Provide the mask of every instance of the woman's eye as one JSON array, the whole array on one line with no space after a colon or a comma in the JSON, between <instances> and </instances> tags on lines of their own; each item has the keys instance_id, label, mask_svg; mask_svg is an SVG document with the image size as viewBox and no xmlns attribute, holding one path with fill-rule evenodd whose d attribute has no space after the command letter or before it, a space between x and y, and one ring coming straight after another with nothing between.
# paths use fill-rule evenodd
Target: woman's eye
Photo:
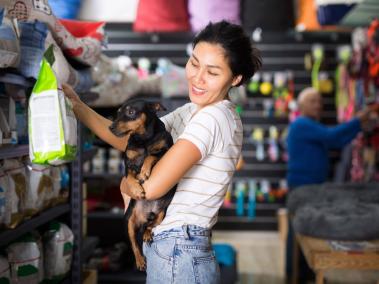
<instances>
[{"instance_id":1,"label":"woman's eye","mask_svg":"<svg viewBox=\"0 0 379 284\"><path fill-rule=\"evenodd\" d=\"M218 74L212 72L208 72L209 75L213 76L217 76Z\"/></svg>"},{"instance_id":2,"label":"woman's eye","mask_svg":"<svg viewBox=\"0 0 379 284\"><path fill-rule=\"evenodd\" d=\"M194 67L198 67L199 66L192 61L190 61L192 66Z\"/></svg>"}]
</instances>

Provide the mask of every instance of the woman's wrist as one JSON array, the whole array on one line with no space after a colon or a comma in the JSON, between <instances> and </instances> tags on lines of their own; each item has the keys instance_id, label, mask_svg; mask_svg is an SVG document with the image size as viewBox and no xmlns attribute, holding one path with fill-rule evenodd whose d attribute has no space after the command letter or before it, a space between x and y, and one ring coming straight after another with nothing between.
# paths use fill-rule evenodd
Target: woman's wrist
<instances>
[{"instance_id":1,"label":"woman's wrist","mask_svg":"<svg viewBox=\"0 0 379 284\"><path fill-rule=\"evenodd\" d=\"M74 103L73 104L73 110L75 115L78 119L82 121L82 118L85 113L87 107L88 107L85 103L80 100L79 100Z\"/></svg>"}]
</instances>

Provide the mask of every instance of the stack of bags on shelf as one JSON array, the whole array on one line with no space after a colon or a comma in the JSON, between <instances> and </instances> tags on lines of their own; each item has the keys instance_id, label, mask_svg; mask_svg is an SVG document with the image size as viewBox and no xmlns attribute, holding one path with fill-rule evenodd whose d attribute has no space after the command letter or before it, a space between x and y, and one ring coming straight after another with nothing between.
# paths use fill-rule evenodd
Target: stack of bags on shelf
<instances>
[{"instance_id":1,"label":"stack of bags on shelf","mask_svg":"<svg viewBox=\"0 0 379 284\"><path fill-rule=\"evenodd\" d=\"M1 168L0 171L0 227L9 228L15 228L20 222L33 216L47 208L54 206L58 204L67 202L68 198L69 180L68 168L64 166L55 167L32 164L29 160L10 159L0 161Z\"/></svg>"},{"instance_id":2,"label":"stack of bags on shelf","mask_svg":"<svg viewBox=\"0 0 379 284\"><path fill-rule=\"evenodd\" d=\"M84 98L93 106L109 107L121 105L125 100L138 94L171 96L172 95L187 95L187 89L184 68L174 65L167 60L162 60L164 67L164 73L158 74L149 74L149 69L146 76L146 65L148 69L150 65L144 57L140 61L146 64L138 62L138 68L133 66L130 58L124 56L110 58L100 53L104 40L104 22L87 22L57 19L47 1L43 2L36 0L0 0L0 55L0 68L7 68L7 71L16 71L27 78L37 79L44 53L51 45L53 49L54 60L51 64L59 84L66 83L72 86L76 92L83 94L90 93Z\"/></svg>"},{"instance_id":3,"label":"stack of bags on shelf","mask_svg":"<svg viewBox=\"0 0 379 284\"><path fill-rule=\"evenodd\" d=\"M55 222L51 222L49 228L44 232L33 231L28 233L6 247L4 255L0 255L0 283L7 283L34 284L43 283L61 283L63 279L67 277L71 267L74 238L72 231L68 226L62 223Z\"/></svg>"},{"instance_id":4,"label":"stack of bags on shelf","mask_svg":"<svg viewBox=\"0 0 379 284\"><path fill-rule=\"evenodd\" d=\"M0 9L3 16L0 37L0 51L2 55L0 62L0 67L3 68L9 67L16 68L20 74L27 78L37 78L42 58L45 51L49 46L53 46L54 56L56 60L52 66L57 75L59 83L67 83L73 86L77 92L87 92L92 85L90 67L95 65L101 53L101 48L104 37L103 22L95 23L87 23L68 20L60 20L55 17L53 12L47 2L43 2L36 0L24 0L20 1L8 0L0 0Z\"/></svg>"}]
</instances>

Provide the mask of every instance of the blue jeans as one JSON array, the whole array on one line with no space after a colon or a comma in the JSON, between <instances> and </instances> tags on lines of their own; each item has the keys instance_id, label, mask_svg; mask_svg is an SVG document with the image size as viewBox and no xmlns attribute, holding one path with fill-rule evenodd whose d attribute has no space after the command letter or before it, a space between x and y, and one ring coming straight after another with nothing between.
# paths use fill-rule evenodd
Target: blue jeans
<instances>
[{"instance_id":1,"label":"blue jeans","mask_svg":"<svg viewBox=\"0 0 379 284\"><path fill-rule=\"evenodd\" d=\"M186 225L162 232L154 236L151 244L144 243L143 248L147 263L147 284L156 284L160 283L165 284L191 284L215 284L220 283L220 270L211 246L210 235L210 230L205 229L194 225Z\"/></svg>"}]
</instances>

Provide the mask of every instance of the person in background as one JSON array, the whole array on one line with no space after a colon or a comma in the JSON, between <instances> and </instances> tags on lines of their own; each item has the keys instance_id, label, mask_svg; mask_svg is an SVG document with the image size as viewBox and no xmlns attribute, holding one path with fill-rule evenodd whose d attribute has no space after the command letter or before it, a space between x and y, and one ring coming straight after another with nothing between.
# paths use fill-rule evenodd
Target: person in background
<instances>
[{"instance_id":1,"label":"person in background","mask_svg":"<svg viewBox=\"0 0 379 284\"><path fill-rule=\"evenodd\" d=\"M335 149L342 148L353 140L362 129L362 126L369 117L370 110L367 108L357 113L356 116L349 121L333 127L326 126L319 122L321 117L322 109L322 98L319 92L315 88L309 87L301 91L297 100L300 112L300 116L290 124L287 139L288 160L287 167L287 181L290 191L300 186L314 184L320 184L327 181L329 173L329 149ZM294 233L289 221L286 254L286 272L289 278L292 274L292 251L294 244ZM299 273L300 280L309 280L313 274L308 266L304 257L300 250L299 261Z\"/></svg>"},{"instance_id":2,"label":"person in background","mask_svg":"<svg viewBox=\"0 0 379 284\"><path fill-rule=\"evenodd\" d=\"M302 185L326 183L329 173L329 162L328 151L331 149L339 149L351 142L362 129L362 124L368 119L370 111L368 108L357 113L356 116L349 121L333 127L329 127L324 125L319 122L322 111L322 99L320 94L316 89L309 87L300 92L297 100L300 112L300 116L290 124L287 139L288 153L287 176L288 187L292 189Z\"/></svg>"},{"instance_id":3,"label":"person in background","mask_svg":"<svg viewBox=\"0 0 379 284\"><path fill-rule=\"evenodd\" d=\"M159 198L168 192L174 185L178 184L174 197L161 224L154 228L152 243L143 245L147 263L147 283L203 283L220 283L220 275L219 268L212 249L210 237L212 226L216 223L218 213L240 157L243 138L242 122L228 96L229 90L248 81L261 66L261 59L256 49L252 47L250 39L244 32L241 26L222 21L208 24L193 40L193 51L186 65L186 73L190 102L161 118L166 128L173 136L174 144L154 167L149 178L143 183L146 199L151 200ZM100 138L120 151L124 151L128 140L113 135L108 128L112 122L99 115L83 103L69 86L64 85L63 90L72 103L76 117L95 133ZM119 186L127 208L130 198L135 198L125 177Z\"/></svg>"}]
</instances>

